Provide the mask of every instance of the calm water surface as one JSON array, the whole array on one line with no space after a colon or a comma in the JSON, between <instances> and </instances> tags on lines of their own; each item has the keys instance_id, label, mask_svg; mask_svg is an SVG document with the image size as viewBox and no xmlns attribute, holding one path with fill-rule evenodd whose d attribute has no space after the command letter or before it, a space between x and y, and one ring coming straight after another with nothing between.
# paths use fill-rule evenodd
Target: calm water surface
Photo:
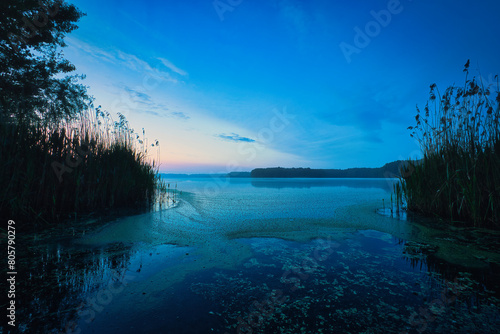
<instances>
[{"instance_id":1,"label":"calm water surface","mask_svg":"<svg viewBox=\"0 0 500 334\"><path fill-rule=\"evenodd\" d=\"M435 228L436 222L410 217L406 220L390 217L391 180L359 179L179 179L166 180L183 192L176 196L176 206L156 212L118 219L98 227L82 227L53 232L50 239L41 234L18 236L18 274L17 315L18 331L28 333L451 333L497 333L500 326L500 281L498 235L479 230Z\"/></svg>"}]
</instances>

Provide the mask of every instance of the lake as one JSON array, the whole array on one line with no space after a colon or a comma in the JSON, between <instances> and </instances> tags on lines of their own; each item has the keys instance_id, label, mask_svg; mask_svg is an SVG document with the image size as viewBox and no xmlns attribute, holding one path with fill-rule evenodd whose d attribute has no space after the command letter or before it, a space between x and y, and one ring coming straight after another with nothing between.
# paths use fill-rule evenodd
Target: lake
<instances>
[{"instance_id":1,"label":"lake","mask_svg":"<svg viewBox=\"0 0 500 334\"><path fill-rule=\"evenodd\" d=\"M500 234L477 229L449 227L434 220L390 211L393 179L268 179L177 178L165 180L178 189L175 205L154 212L119 218L102 225L83 225L39 234L18 236L17 324L20 332L33 333L448 333L496 333L500 325Z\"/></svg>"}]
</instances>

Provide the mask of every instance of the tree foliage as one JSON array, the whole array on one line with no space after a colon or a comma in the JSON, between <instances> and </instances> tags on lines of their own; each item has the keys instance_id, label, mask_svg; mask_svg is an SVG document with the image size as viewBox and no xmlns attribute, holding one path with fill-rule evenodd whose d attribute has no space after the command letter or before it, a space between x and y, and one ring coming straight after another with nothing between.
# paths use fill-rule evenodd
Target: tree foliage
<instances>
[{"instance_id":1,"label":"tree foliage","mask_svg":"<svg viewBox=\"0 0 500 334\"><path fill-rule=\"evenodd\" d=\"M14 118L18 121L33 119L48 121L53 121L72 116L84 109L90 104L91 100L86 91L86 87L78 81L84 77L71 74L76 67L63 57L62 48L66 46L64 39L66 35L77 28L76 23L84 14L73 5L66 3L62 0L10 0L0 2L0 115L3 119L8 118Z\"/></svg>"}]
</instances>

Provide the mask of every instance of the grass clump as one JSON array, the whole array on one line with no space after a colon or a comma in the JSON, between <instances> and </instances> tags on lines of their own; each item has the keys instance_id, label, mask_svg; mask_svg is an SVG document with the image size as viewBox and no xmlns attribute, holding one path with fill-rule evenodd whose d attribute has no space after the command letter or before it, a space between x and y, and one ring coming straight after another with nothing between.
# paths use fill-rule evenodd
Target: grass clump
<instances>
[{"instance_id":1,"label":"grass clump","mask_svg":"<svg viewBox=\"0 0 500 334\"><path fill-rule=\"evenodd\" d=\"M417 138L421 146L423 159L416 161L408 161L401 169L401 187L398 193L402 194L408 210L438 217L453 223L460 223L467 226L482 227L500 229L500 91L497 75L495 83L486 86L481 79L469 78L469 60L464 67L465 81L463 87L450 86L442 95L435 84L430 86L430 98L422 113L417 106L416 125L408 128L413 131L411 136Z\"/></svg>"},{"instance_id":2,"label":"grass clump","mask_svg":"<svg viewBox=\"0 0 500 334\"><path fill-rule=\"evenodd\" d=\"M119 113L119 122L114 122L109 115L98 108L81 113L77 118L53 124L49 124L38 121L4 119L0 124L0 163L2 167L2 173L0 177L0 215L9 219L21 220L25 226L44 224L48 225L56 223L78 216L107 211L120 208L146 208L153 204L161 183L155 163L149 161L145 140L131 130L124 116ZM156 141L151 146L159 146Z\"/></svg>"}]
</instances>

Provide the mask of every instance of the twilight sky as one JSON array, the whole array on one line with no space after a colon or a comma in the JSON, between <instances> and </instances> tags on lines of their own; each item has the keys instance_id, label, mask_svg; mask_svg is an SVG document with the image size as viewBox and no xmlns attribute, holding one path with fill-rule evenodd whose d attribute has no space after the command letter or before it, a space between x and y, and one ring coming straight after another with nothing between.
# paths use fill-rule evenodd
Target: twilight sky
<instances>
[{"instance_id":1,"label":"twilight sky","mask_svg":"<svg viewBox=\"0 0 500 334\"><path fill-rule=\"evenodd\" d=\"M485 84L492 84L494 74L500 74L500 27L498 20L500 1L422 0L359 0L199 0L118 1L76 0L71 2L88 15L79 22L79 29L68 35L65 56L77 66L77 73L87 74L84 83L100 105L117 119L116 112L124 114L137 133L144 127L149 141L160 140L161 172L216 173L273 166L324 168L378 167L387 162L419 155L419 146L409 135L407 127L414 124L415 105L425 106L430 84L436 83L442 91L451 84L463 85L463 64L471 59L471 74L482 77Z\"/></svg>"}]
</instances>

